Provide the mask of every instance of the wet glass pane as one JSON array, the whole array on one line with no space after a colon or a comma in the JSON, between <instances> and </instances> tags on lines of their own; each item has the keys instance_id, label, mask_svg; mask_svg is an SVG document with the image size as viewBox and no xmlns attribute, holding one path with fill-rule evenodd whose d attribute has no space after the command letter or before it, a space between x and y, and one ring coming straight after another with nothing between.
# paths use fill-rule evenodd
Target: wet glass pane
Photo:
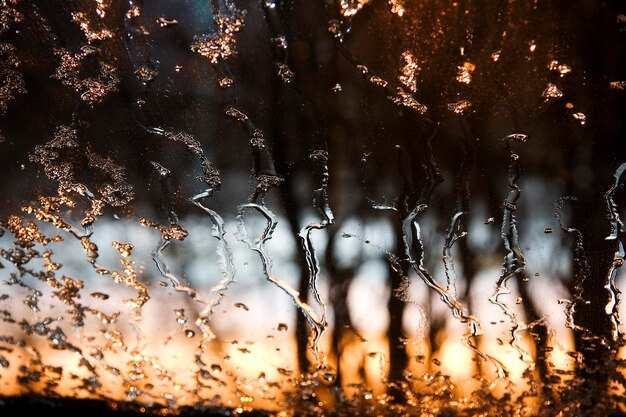
<instances>
[{"instance_id":1,"label":"wet glass pane","mask_svg":"<svg viewBox=\"0 0 626 417\"><path fill-rule=\"evenodd\" d=\"M621 2L338 0L309 1L151 0L0 0L0 410L32 409L42 399L70 410L86 406L113 414L129 410L166 414L189 413L300 415L515 416L620 416L626 411L625 342L620 289L623 285L626 154L626 6Z\"/></svg>"}]
</instances>

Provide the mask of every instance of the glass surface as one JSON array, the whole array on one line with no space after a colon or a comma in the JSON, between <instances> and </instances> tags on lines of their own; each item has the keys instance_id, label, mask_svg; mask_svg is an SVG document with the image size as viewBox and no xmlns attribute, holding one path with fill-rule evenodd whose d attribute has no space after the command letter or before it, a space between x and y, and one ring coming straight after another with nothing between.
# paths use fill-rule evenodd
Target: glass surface
<instances>
[{"instance_id":1,"label":"glass surface","mask_svg":"<svg viewBox=\"0 0 626 417\"><path fill-rule=\"evenodd\" d=\"M0 400L47 398L72 407L67 398L104 401L101 406L167 414L209 409L232 414L263 410L282 417L295 415L522 416L602 416L626 411L624 330L619 288L623 285L626 148L626 5L619 1L535 1L323 0L319 1L127 0L0 0Z\"/></svg>"}]
</instances>

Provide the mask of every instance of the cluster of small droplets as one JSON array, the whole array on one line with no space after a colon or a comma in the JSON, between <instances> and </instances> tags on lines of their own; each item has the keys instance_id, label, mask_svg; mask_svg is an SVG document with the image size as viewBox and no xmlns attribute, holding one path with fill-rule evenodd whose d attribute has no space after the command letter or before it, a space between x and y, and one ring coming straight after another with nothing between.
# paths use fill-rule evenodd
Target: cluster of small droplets
<instances>
[{"instance_id":1,"label":"cluster of small droplets","mask_svg":"<svg viewBox=\"0 0 626 417\"><path fill-rule=\"evenodd\" d=\"M610 82L609 85L611 89L620 90L626 90L626 81L612 81L614 82Z\"/></svg>"},{"instance_id":2,"label":"cluster of small droplets","mask_svg":"<svg viewBox=\"0 0 626 417\"><path fill-rule=\"evenodd\" d=\"M560 62L556 60L552 60L548 65L548 69L552 71L554 71L558 73L560 77L562 77L571 72L572 72L572 68L568 65L563 63L558 63Z\"/></svg>"},{"instance_id":3,"label":"cluster of small droplets","mask_svg":"<svg viewBox=\"0 0 626 417\"><path fill-rule=\"evenodd\" d=\"M103 201L107 204L114 207L124 206L134 199L134 192L132 187L126 180L124 167L117 165L114 161L109 158L105 158L87 148L86 153L88 161L88 166L94 168L99 171L108 178L97 185L97 189Z\"/></svg>"},{"instance_id":4,"label":"cluster of small droplets","mask_svg":"<svg viewBox=\"0 0 626 417\"><path fill-rule=\"evenodd\" d=\"M267 175L263 174L256 177L257 185L257 189L262 190L264 193L275 187L281 184L284 180L284 179L275 175Z\"/></svg>"},{"instance_id":5,"label":"cluster of small droplets","mask_svg":"<svg viewBox=\"0 0 626 417\"><path fill-rule=\"evenodd\" d=\"M200 142L190 134L183 132L173 133L175 132L167 131L162 134L168 139L177 142L183 143L190 152L197 156L201 160L203 175L196 177L201 181L205 182L211 189L218 189L221 184L220 173L207 158L202 149Z\"/></svg>"},{"instance_id":6,"label":"cluster of small droplets","mask_svg":"<svg viewBox=\"0 0 626 417\"><path fill-rule=\"evenodd\" d=\"M255 129L250 140L250 146L254 149L256 149L260 150L266 147L266 141L264 137L263 132L259 129Z\"/></svg>"},{"instance_id":7,"label":"cluster of small droplets","mask_svg":"<svg viewBox=\"0 0 626 417\"><path fill-rule=\"evenodd\" d=\"M464 62L462 66L457 66L457 75L456 80L461 83L470 84L472 80L472 74L476 68L474 64L468 61Z\"/></svg>"},{"instance_id":8,"label":"cluster of small droplets","mask_svg":"<svg viewBox=\"0 0 626 417\"><path fill-rule=\"evenodd\" d=\"M97 15L101 18L104 18L106 15L106 9L110 6L111 2L111 0L95 0L96 6L96 11Z\"/></svg>"},{"instance_id":9,"label":"cluster of small droplets","mask_svg":"<svg viewBox=\"0 0 626 417\"><path fill-rule=\"evenodd\" d=\"M94 59L98 52L96 48L89 46L83 46L79 53L72 53L65 49L59 49L55 50L55 54L60 57L61 61L59 66L56 70L52 77L58 79L62 84L70 87L80 94L81 99L91 106L102 101L107 95L118 90L120 80L115 67L99 60L98 62L99 72L95 77L82 77L83 67L84 61L90 57Z\"/></svg>"},{"instance_id":10,"label":"cluster of small droplets","mask_svg":"<svg viewBox=\"0 0 626 417\"><path fill-rule=\"evenodd\" d=\"M388 0L388 3L391 9L392 13L398 15L396 16L402 17L406 11L403 0Z\"/></svg>"},{"instance_id":11,"label":"cluster of small droplets","mask_svg":"<svg viewBox=\"0 0 626 417\"><path fill-rule=\"evenodd\" d=\"M147 84L155 80L158 74L158 72L153 68L145 64L136 69L134 73L139 80L145 84Z\"/></svg>"},{"instance_id":12,"label":"cluster of small droplets","mask_svg":"<svg viewBox=\"0 0 626 417\"><path fill-rule=\"evenodd\" d=\"M73 22L77 23L85 35L87 42L91 44L95 42L113 38L114 34L106 28L102 28L101 30L93 30L93 25L86 13L82 12L72 12L72 18Z\"/></svg>"},{"instance_id":13,"label":"cluster of small droplets","mask_svg":"<svg viewBox=\"0 0 626 417\"><path fill-rule=\"evenodd\" d=\"M355 15L366 5L371 1L369 0L340 0L339 3L340 13L345 17L351 17Z\"/></svg>"},{"instance_id":14,"label":"cluster of small droplets","mask_svg":"<svg viewBox=\"0 0 626 417\"><path fill-rule=\"evenodd\" d=\"M407 89L414 93L417 91L417 74L421 69L416 58L412 53L408 51L404 51L401 56L401 72L398 79Z\"/></svg>"},{"instance_id":15,"label":"cluster of small droplets","mask_svg":"<svg viewBox=\"0 0 626 417\"><path fill-rule=\"evenodd\" d=\"M392 101L395 105L407 107L415 111L420 114L424 114L429 110L424 104L420 103L409 93L400 87L398 87L397 92L395 96L389 96L388 99Z\"/></svg>"},{"instance_id":16,"label":"cluster of small droplets","mask_svg":"<svg viewBox=\"0 0 626 417\"><path fill-rule=\"evenodd\" d=\"M226 115L237 120L241 122L247 120L248 120L248 116L240 110L234 107L231 107L226 110Z\"/></svg>"},{"instance_id":17,"label":"cluster of small droplets","mask_svg":"<svg viewBox=\"0 0 626 417\"><path fill-rule=\"evenodd\" d=\"M214 20L217 27L217 33L212 35L204 35L196 36L191 46L191 50L209 59L211 64L216 64L222 59L228 58L236 53L235 45L236 41L234 34L240 31L244 25L244 17L243 13L236 13L232 16L217 15Z\"/></svg>"},{"instance_id":18,"label":"cluster of small droplets","mask_svg":"<svg viewBox=\"0 0 626 417\"><path fill-rule=\"evenodd\" d=\"M449 103L447 106L448 109L456 114L463 114L467 112L472 106L471 102L470 102L466 100L460 100L460 101L453 103Z\"/></svg>"},{"instance_id":19,"label":"cluster of small droplets","mask_svg":"<svg viewBox=\"0 0 626 417\"><path fill-rule=\"evenodd\" d=\"M15 99L15 94L22 94L26 93L25 83L22 75L18 68L20 63L15 53L15 47L8 43L0 43L0 115L5 114L8 108L8 101Z\"/></svg>"},{"instance_id":20,"label":"cluster of small droplets","mask_svg":"<svg viewBox=\"0 0 626 417\"><path fill-rule=\"evenodd\" d=\"M2 225L4 227L10 231L15 237L18 243L19 244L38 243L44 246L49 244L49 243L62 240L61 236L55 236L51 238L46 237L40 230L39 226L35 222L31 221L24 222L24 219L16 215L10 215Z\"/></svg>"},{"instance_id":21,"label":"cluster of small droplets","mask_svg":"<svg viewBox=\"0 0 626 417\"><path fill-rule=\"evenodd\" d=\"M2 35L6 32L15 24L22 22L24 18L23 14L19 12L19 11L12 7L19 2L16 0L0 0L0 35Z\"/></svg>"},{"instance_id":22,"label":"cluster of small droplets","mask_svg":"<svg viewBox=\"0 0 626 417\"><path fill-rule=\"evenodd\" d=\"M294 79L295 76L293 72L287 64L281 63L276 63L276 70L277 74L284 83L287 84L291 83Z\"/></svg>"},{"instance_id":23,"label":"cluster of small droplets","mask_svg":"<svg viewBox=\"0 0 626 417\"><path fill-rule=\"evenodd\" d=\"M172 224L168 226L164 226L155 221L149 220L145 218L141 218L139 222L143 227L151 228L160 231L164 240L172 240L172 239L180 241L184 240L188 235L188 231L180 225L176 224Z\"/></svg>"},{"instance_id":24,"label":"cluster of small droplets","mask_svg":"<svg viewBox=\"0 0 626 417\"><path fill-rule=\"evenodd\" d=\"M550 98L558 98L563 96L563 93L556 84L552 83L548 83L548 84L547 88L543 91L542 96L547 99Z\"/></svg>"}]
</instances>

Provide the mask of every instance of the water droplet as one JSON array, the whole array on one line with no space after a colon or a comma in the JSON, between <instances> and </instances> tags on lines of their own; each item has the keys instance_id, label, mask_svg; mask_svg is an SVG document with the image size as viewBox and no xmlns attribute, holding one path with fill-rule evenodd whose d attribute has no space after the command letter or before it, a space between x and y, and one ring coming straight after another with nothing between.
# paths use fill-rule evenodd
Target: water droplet
<instances>
[{"instance_id":1,"label":"water droplet","mask_svg":"<svg viewBox=\"0 0 626 417\"><path fill-rule=\"evenodd\" d=\"M191 338L195 336L195 332L193 330L187 329L186 331L185 329L185 334L187 338Z\"/></svg>"},{"instance_id":2,"label":"water droplet","mask_svg":"<svg viewBox=\"0 0 626 417\"><path fill-rule=\"evenodd\" d=\"M389 83L385 80L377 76L372 76L369 78L369 82L382 87L386 87L388 84Z\"/></svg>"},{"instance_id":3,"label":"water droplet","mask_svg":"<svg viewBox=\"0 0 626 417\"><path fill-rule=\"evenodd\" d=\"M448 103L447 106L448 110L449 110L457 114L463 114L470 109L472 105L470 101L464 100L460 100L460 101L453 103Z\"/></svg>"},{"instance_id":4,"label":"water droplet","mask_svg":"<svg viewBox=\"0 0 626 417\"><path fill-rule=\"evenodd\" d=\"M341 29L341 22L336 19L332 19L328 21L328 32L336 38L341 39L343 35Z\"/></svg>"},{"instance_id":5,"label":"water droplet","mask_svg":"<svg viewBox=\"0 0 626 417\"><path fill-rule=\"evenodd\" d=\"M341 14L345 17L352 17L362 9L365 5L369 3L370 0L340 0L339 5Z\"/></svg>"},{"instance_id":6,"label":"water droplet","mask_svg":"<svg viewBox=\"0 0 626 417\"><path fill-rule=\"evenodd\" d=\"M107 300L109 297L109 295L105 293L99 292L93 292L89 295L92 297L101 300Z\"/></svg>"},{"instance_id":7,"label":"water droplet","mask_svg":"<svg viewBox=\"0 0 626 417\"><path fill-rule=\"evenodd\" d=\"M233 79L232 79L228 77L223 77L219 79L219 86L222 88L227 88L232 86L234 82Z\"/></svg>"},{"instance_id":8,"label":"water droplet","mask_svg":"<svg viewBox=\"0 0 626 417\"><path fill-rule=\"evenodd\" d=\"M114 241L113 240L112 245L115 249L117 249L121 256L125 258L131 256L133 248L133 245L129 243L122 243Z\"/></svg>"},{"instance_id":9,"label":"water droplet","mask_svg":"<svg viewBox=\"0 0 626 417\"><path fill-rule=\"evenodd\" d=\"M395 14L399 17L403 16L406 10L403 5L404 0L388 0L388 3L391 7L391 13Z\"/></svg>"},{"instance_id":10,"label":"water droplet","mask_svg":"<svg viewBox=\"0 0 626 417\"><path fill-rule=\"evenodd\" d=\"M185 316L185 310L183 309L175 309L174 312L176 316L176 322L181 325L185 325L187 323L187 319Z\"/></svg>"},{"instance_id":11,"label":"water droplet","mask_svg":"<svg viewBox=\"0 0 626 417\"><path fill-rule=\"evenodd\" d=\"M250 311L249 310L248 306L243 303L242 303L239 302L234 304L235 307L246 311Z\"/></svg>"},{"instance_id":12,"label":"water droplet","mask_svg":"<svg viewBox=\"0 0 626 417\"><path fill-rule=\"evenodd\" d=\"M578 112L572 114L573 118L579 121L581 125L585 125L586 123L586 116L584 113Z\"/></svg>"},{"instance_id":13,"label":"water droplet","mask_svg":"<svg viewBox=\"0 0 626 417\"><path fill-rule=\"evenodd\" d=\"M285 376L291 376L293 373L293 371L285 368L279 367L277 368L276 368L279 373Z\"/></svg>"},{"instance_id":14,"label":"water droplet","mask_svg":"<svg viewBox=\"0 0 626 417\"><path fill-rule=\"evenodd\" d=\"M323 381L330 384L334 382L337 376L335 371L331 369L326 369L321 372L320 376Z\"/></svg>"},{"instance_id":15,"label":"water droplet","mask_svg":"<svg viewBox=\"0 0 626 417\"><path fill-rule=\"evenodd\" d=\"M158 23L160 27L167 27L171 26L179 24L177 23L179 22L175 19L169 19L164 17L160 17L157 19L157 23Z\"/></svg>"},{"instance_id":16,"label":"water droplet","mask_svg":"<svg viewBox=\"0 0 626 417\"><path fill-rule=\"evenodd\" d=\"M248 116L238 109L234 108L235 107L231 107L226 110L226 115L235 119L236 119L241 122L248 120Z\"/></svg>"},{"instance_id":17,"label":"water droplet","mask_svg":"<svg viewBox=\"0 0 626 417\"><path fill-rule=\"evenodd\" d=\"M424 114L428 111L427 107L419 102L410 94L404 90L400 87L398 87L395 96L388 96L388 99L392 101L395 105L407 107L415 111L420 114Z\"/></svg>"},{"instance_id":18,"label":"water droplet","mask_svg":"<svg viewBox=\"0 0 626 417\"><path fill-rule=\"evenodd\" d=\"M214 374L219 375L222 371L222 367L218 364L212 364L210 368L211 368L211 370Z\"/></svg>"},{"instance_id":19,"label":"water droplet","mask_svg":"<svg viewBox=\"0 0 626 417\"><path fill-rule=\"evenodd\" d=\"M470 84L472 80L472 74L476 68L474 64L466 60L462 66L457 66L457 75L456 80L461 83Z\"/></svg>"},{"instance_id":20,"label":"water droplet","mask_svg":"<svg viewBox=\"0 0 626 417\"><path fill-rule=\"evenodd\" d=\"M284 323L279 323L277 329L278 331L282 332L286 332L288 329L288 325Z\"/></svg>"},{"instance_id":21,"label":"water droplet","mask_svg":"<svg viewBox=\"0 0 626 417\"><path fill-rule=\"evenodd\" d=\"M560 64L559 66L558 64L556 71L561 75L559 76L563 76L566 74L570 73L572 70L573 69L569 66L565 64Z\"/></svg>"},{"instance_id":22,"label":"water droplet","mask_svg":"<svg viewBox=\"0 0 626 417\"><path fill-rule=\"evenodd\" d=\"M547 227L544 229L544 233L549 234L553 232L553 229L551 227Z\"/></svg>"},{"instance_id":23,"label":"water droplet","mask_svg":"<svg viewBox=\"0 0 626 417\"><path fill-rule=\"evenodd\" d=\"M277 62L276 67L277 74L282 81L286 84L290 83L294 80L295 76L295 75L291 69L287 64L282 63L278 63Z\"/></svg>"},{"instance_id":24,"label":"water droplet","mask_svg":"<svg viewBox=\"0 0 626 417\"><path fill-rule=\"evenodd\" d=\"M135 75L142 83L147 84L155 80L158 75L158 73L155 69L150 66L146 65L141 65L134 73ZM137 105L140 109L143 105L143 103L141 106ZM144 103L145 105L145 100Z\"/></svg>"},{"instance_id":25,"label":"water droplet","mask_svg":"<svg viewBox=\"0 0 626 417\"><path fill-rule=\"evenodd\" d=\"M552 60L548 65L549 70L557 72L562 77L572 71L572 69L569 65L561 63L560 63L556 60Z\"/></svg>"},{"instance_id":26,"label":"water droplet","mask_svg":"<svg viewBox=\"0 0 626 417\"><path fill-rule=\"evenodd\" d=\"M558 98L563 96L563 92L553 83L548 83L548 84L547 88L543 91L542 96L546 98Z\"/></svg>"},{"instance_id":27,"label":"water droplet","mask_svg":"<svg viewBox=\"0 0 626 417\"><path fill-rule=\"evenodd\" d=\"M356 69L364 75L366 75L369 71L369 69L364 65L358 65L357 64Z\"/></svg>"}]
</instances>

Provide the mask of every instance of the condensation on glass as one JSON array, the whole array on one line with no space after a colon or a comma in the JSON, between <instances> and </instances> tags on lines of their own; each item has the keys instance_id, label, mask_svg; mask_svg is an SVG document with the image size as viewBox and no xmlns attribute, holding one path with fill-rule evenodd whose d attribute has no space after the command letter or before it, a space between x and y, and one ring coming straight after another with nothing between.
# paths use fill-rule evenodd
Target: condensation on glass
<instances>
[{"instance_id":1,"label":"condensation on glass","mask_svg":"<svg viewBox=\"0 0 626 417\"><path fill-rule=\"evenodd\" d=\"M623 284L626 157L626 6L619 2L339 0L335 1L123 0L0 0L0 403L46 397L63 404L68 397L166 414L193 408L239 414L261 410L277 415L535 416L622 415L626 410L626 351L619 289Z\"/></svg>"}]
</instances>

